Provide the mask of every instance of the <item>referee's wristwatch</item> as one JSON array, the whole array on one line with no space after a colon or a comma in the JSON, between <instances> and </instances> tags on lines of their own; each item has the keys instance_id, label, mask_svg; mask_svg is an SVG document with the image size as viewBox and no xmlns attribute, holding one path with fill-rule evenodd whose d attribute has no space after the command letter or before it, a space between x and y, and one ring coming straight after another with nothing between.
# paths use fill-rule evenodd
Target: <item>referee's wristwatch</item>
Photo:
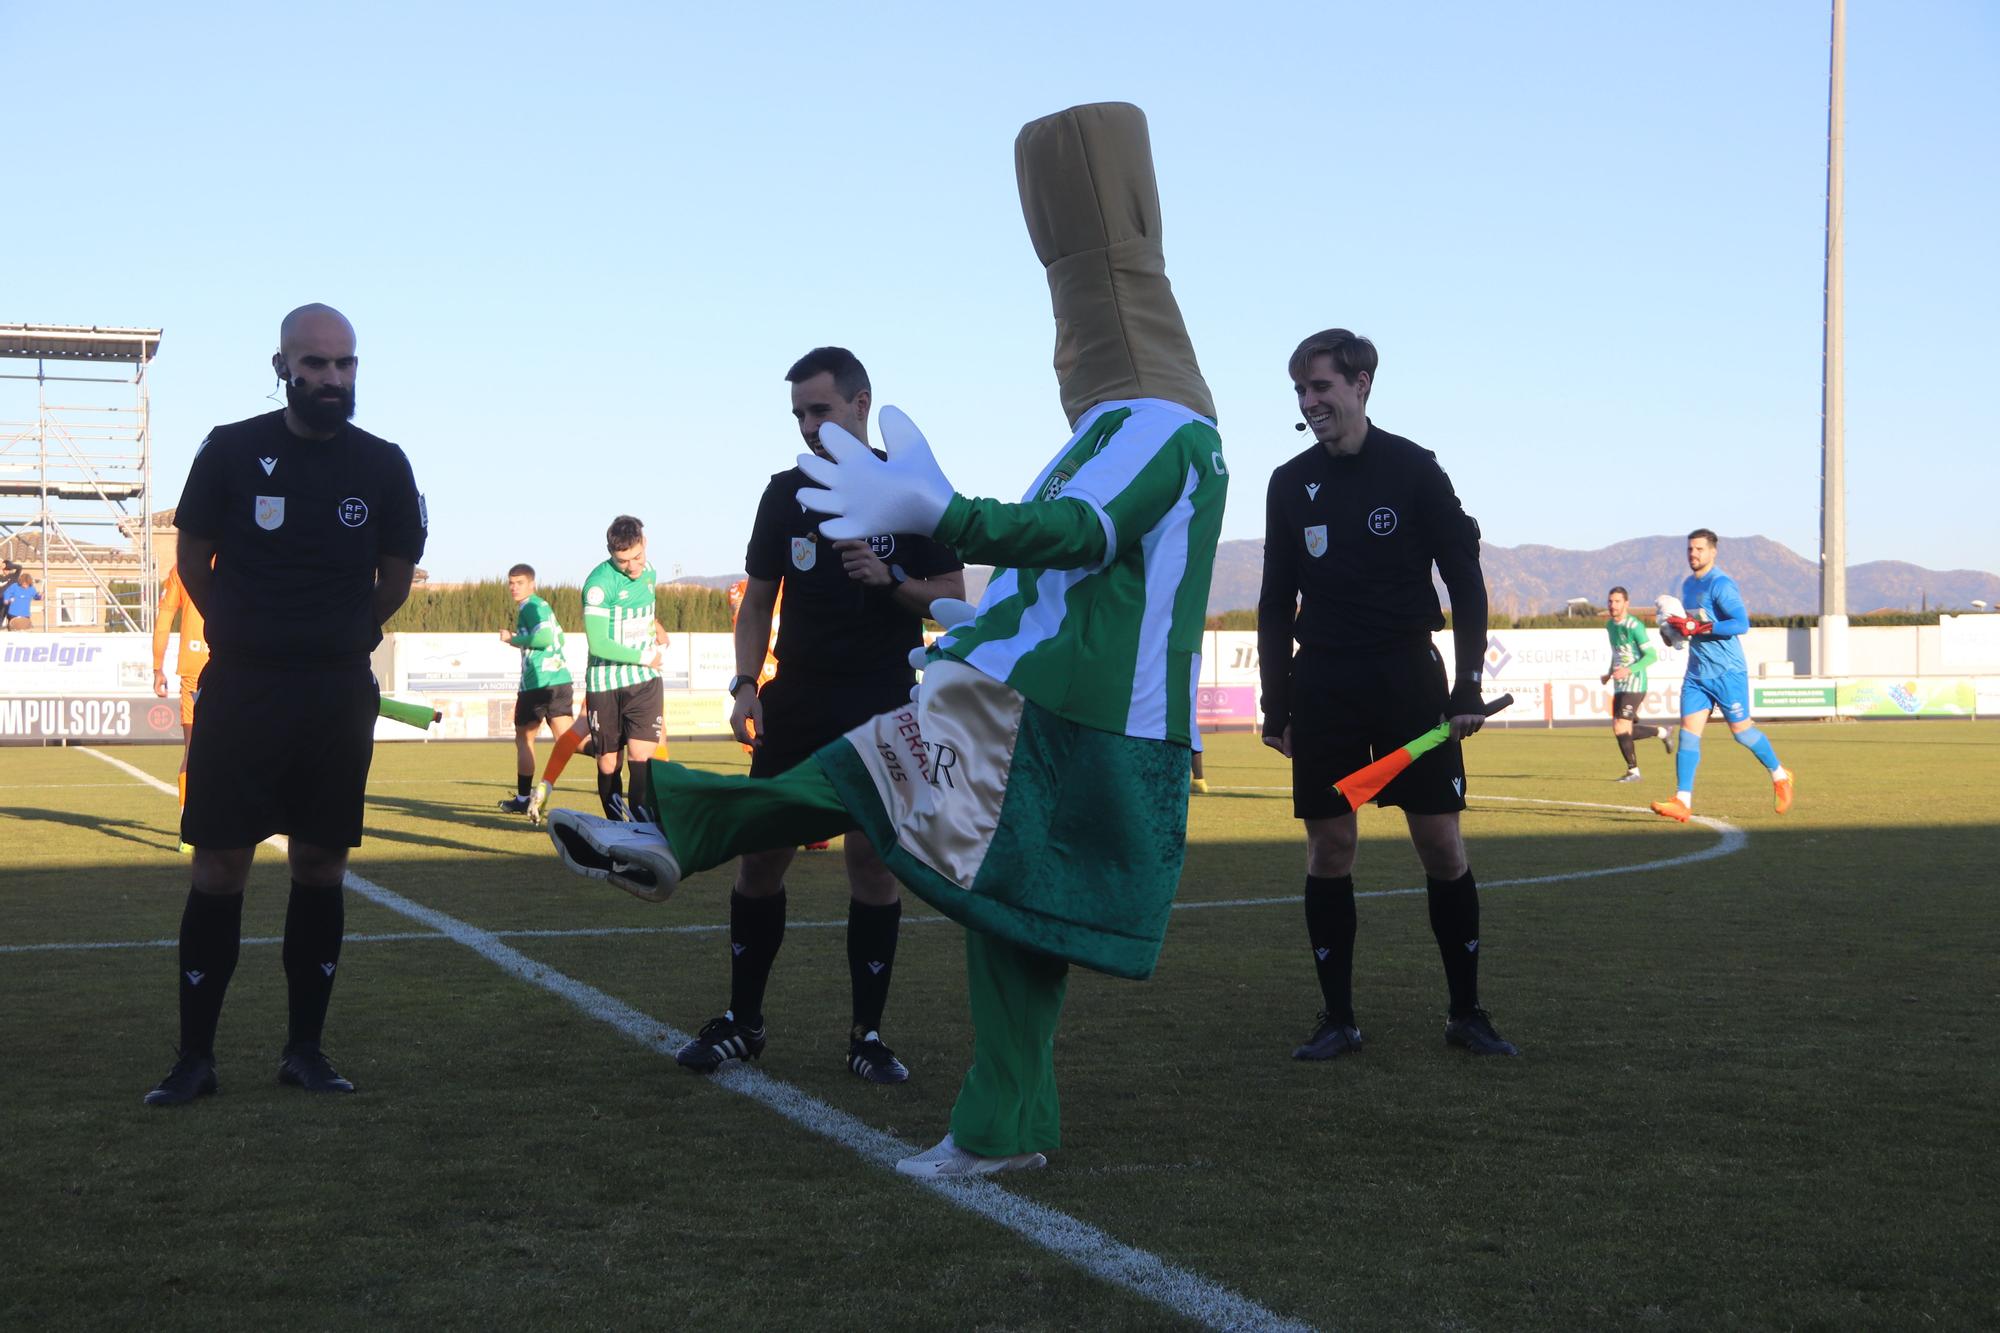
<instances>
[{"instance_id":1,"label":"referee's wristwatch","mask_svg":"<svg viewBox=\"0 0 2000 1333\"><path fill-rule=\"evenodd\" d=\"M900 564L891 564L887 566L892 581L891 588L896 588L901 586L909 580L910 576Z\"/></svg>"},{"instance_id":2,"label":"referee's wristwatch","mask_svg":"<svg viewBox=\"0 0 2000 1333\"><path fill-rule=\"evenodd\" d=\"M733 700L741 688L746 684L754 686L757 678L752 675L737 674L731 677L726 685L726 692Z\"/></svg>"}]
</instances>

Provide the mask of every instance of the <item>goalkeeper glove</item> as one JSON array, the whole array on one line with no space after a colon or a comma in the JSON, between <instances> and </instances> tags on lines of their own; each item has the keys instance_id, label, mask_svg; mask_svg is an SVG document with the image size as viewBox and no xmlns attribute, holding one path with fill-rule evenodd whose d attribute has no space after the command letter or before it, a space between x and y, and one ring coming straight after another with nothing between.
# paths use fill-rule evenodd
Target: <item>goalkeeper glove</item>
<instances>
[{"instance_id":1,"label":"goalkeeper glove","mask_svg":"<svg viewBox=\"0 0 2000 1333\"><path fill-rule=\"evenodd\" d=\"M1672 626L1681 636L1689 638L1713 633L1713 626L1711 622L1687 616L1667 617L1666 623Z\"/></svg>"}]
</instances>

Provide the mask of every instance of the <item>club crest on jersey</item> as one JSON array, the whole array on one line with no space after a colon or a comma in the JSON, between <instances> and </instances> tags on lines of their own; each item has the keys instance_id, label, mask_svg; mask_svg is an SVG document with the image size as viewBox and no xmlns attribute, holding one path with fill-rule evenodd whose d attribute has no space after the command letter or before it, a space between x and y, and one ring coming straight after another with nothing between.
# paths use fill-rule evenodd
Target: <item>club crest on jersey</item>
<instances>
[{"instance_id":1,"label":"club crest on jersey","mask_svg":"<svg viewBox=\"0 0 2000 1333\"><path fill-rule=\"evenodd\" d=\"M1307 552L1314 558L1322 557L1327 549L1327 526L1322 524L1305 527L1304 532L1304 539Z\"/></svg>"},{"instance_id":2,"label":"club crest on jersey","mask_svg":"<svg viewBox=\"0 0 2000 1333\"><path fill-rule=\"evenodd\" d=\"M1070 474L1058 472L1051 476L1044 487L1040 498L1045 501L1052 500L1060 496L1070 479Z\"/></svg>"},{"instance_id":3,"label":"club crest on jersey","mask_svg":"<svg viewBox=\"0 0 2000 1333\"><path fill-rule=\"evenodd\" d=\"M815 567L816 559L816 538L812 533L802 537L793 537L790 544L792 562L795 568L801 571L808 571Z\"/></svg>"},{"instance_id":4,"label":"club crest on jersey","mask_svg":"<svg viewBox=\"0 0 2000 1333\"><path fill-rule=\"evenodd\" d=\"M896 548L895 538L893 534L882 534L868 537L869 548L871 552L877 559L886 560L893 554Z\"/></svg>"},{"instance_id":5,"label":"club crest on jersey","mask_svg":"<svg viewBox=\"0 0 2000 1333\"><path fill-rule=\"evenodd\" d=\"M1368 526L1371 533L1378 536L1388 536L1396 530L1398 523L1398 516L1392 508L1384 506L1374 509L1367 518Z\"/></svg>"},{"instance_id":6,"label":"club crest on jersey","mask_svg":"<svg viewBox=\"0 0 2000 1333\"><path fill-rule=\"evenodd\" d=\"M368 507L364 501L358 497L349 497L341 501L338 512L341 523L350 528L362 526L367 520L369 512Z\"/></svg>"},{"instance_id":7,"label":"club crest on jersey","mask_svg":"<svg viewBox=\"0 0 2000 1333\"><path fill-rule=\"evenodd\" d=\"M254 504L254 515L257 526L261 529L269 531L278 529L284 522L285 497L256 496Z\"/></svg>"}]
</instances>

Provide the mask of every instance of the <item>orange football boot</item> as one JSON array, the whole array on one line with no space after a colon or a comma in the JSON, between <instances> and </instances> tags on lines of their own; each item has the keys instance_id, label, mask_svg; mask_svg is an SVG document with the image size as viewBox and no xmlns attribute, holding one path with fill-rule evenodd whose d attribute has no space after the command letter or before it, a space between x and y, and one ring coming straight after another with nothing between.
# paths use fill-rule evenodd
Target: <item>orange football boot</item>
<instances>
[{"instance_id":1,"label":"orange football boot","mask_svg":"<svg viewBox=\"0 0 2000 1333\"><path fill-rule=\"evenodd\" d=\"M1663 801L1651 802L1651 808L1655 814L1686 824L1691 819L1691 810L1676 798Z\"/></svg>"}]
</instances>

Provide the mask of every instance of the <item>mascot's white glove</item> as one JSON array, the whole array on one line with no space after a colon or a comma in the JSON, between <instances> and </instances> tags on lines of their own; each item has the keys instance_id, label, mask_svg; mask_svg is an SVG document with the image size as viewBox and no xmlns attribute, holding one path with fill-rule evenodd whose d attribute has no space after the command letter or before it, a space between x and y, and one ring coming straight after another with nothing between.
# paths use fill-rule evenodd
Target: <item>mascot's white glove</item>
<instances>
[{"instance_id":1,"label":"mascot's white glove","mask_svg":"<svg viewBox=\"0 0 2000 1333\"><path fill-rule=\"evenodd\" d=\"M957 598L938 598L933 600L928 609L929 617L938 622L946 634L969 623L976 618L977 608L972 604ZM927 665L929 649L926 645L911 650L908 660L912 668L921 670Z\"/></svg>"},{"instance_id":2,"label":"mascot's white glove","mask_svg":"<svg viewBox=\"0 0 2000 1333\"><path fill-rule=\"evenodd\" d=\"M1683 648L1687 638L1670 621L1686 617L1685 609L1680 599L1672 594L1661 594L1655 599L1656 614L1661 637L1669 648Z\"/></svg>"},{"instance_id":3,"label":"mascot's white glove","mask_svg":"<svg viewBox=\"0 0 2000 1333\"><path fill-rule=\"evenodd\" d=\"M798 467L825 489L801 488L795 495L800 504L813 511L840 516L819 526L824 535L835 540L860 538L903 531L932 536L955 492L938 467L926 439L909 417L896 407L885 406L880 413L881 431L888 457L882 460L865 444L835 424L823 424L818 435L831 460L812 453L798 455Z\"/></svg>"}]
</instances>

